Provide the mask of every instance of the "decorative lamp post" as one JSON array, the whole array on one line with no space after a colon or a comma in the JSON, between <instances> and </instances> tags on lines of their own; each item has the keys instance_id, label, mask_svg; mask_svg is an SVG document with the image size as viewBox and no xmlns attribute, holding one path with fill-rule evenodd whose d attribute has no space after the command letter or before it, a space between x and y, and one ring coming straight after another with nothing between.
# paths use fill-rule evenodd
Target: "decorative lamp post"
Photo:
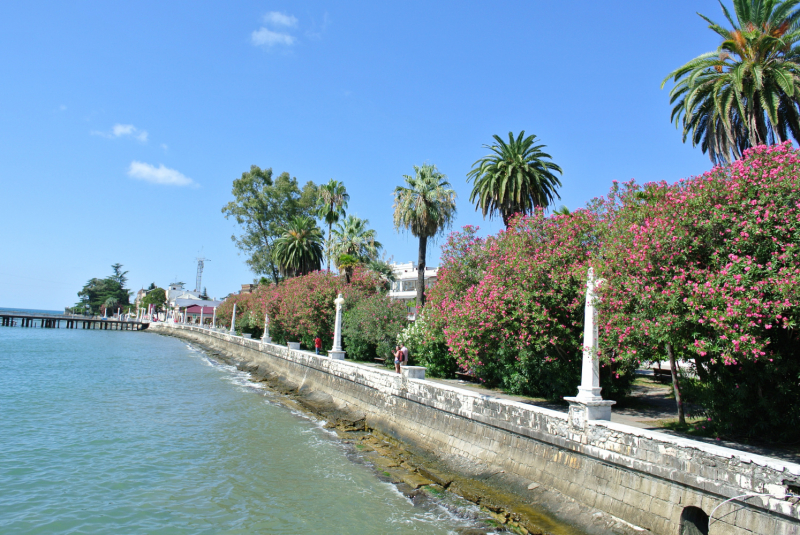
<instances>
[{"instance_id":1,"label":"decorative lamp post","mask_svg":"<svg viewBox=\"0 0 800 535\"><path fill-rule=\"evenodd\" d=\"M235 334L235 325L236 307L236 303L234 303L233 308L231 321L230 334L233 335Z\"/></svg>"},{"instance_id":2,"label":"decorative lamp post","mask_svg":"<svg viewBox=\"0 0 800 535\"><path fill-rule=\"evenodd\" d=\"M586 294L583 352L581 383L577 397L564 397L570 404L569 415L570 426L583 431L586 422L597 420L610 420L611 412L611 406L616 402L609 400L603 400L600 394L601 390L599 372L600 367L598 357L598 337L597 312L595 306L597 297L595 292L602 280L595 280L593 269L589 267Z\"/></svg>"},{"instance_id":3,"label":"decorative lamp post","mask_svg":"<svg viewBox=\"0 0 800 535\"><path fill-rule=\"evenodd\" d=\"M339 360L343 360L345 356L345 351L342 350L341 339L342 315L342 308L345 301L341 293L334 301L336 308L335 327L333 347L331 351L328 352L330 358Z\"/></svg>"},{"instance_id":4,"label":"decorative lamp post","mask_svg":"<svg viewBox=\"0 0 800 535\"><path fill-rule=\"evenodd\" d=\"M271 343L271 338L269 335L269 320L268 316L265 311L265 323L264 334L263 334L261 339L263 344L267 343Z\"/></svg>"}]
</instances>

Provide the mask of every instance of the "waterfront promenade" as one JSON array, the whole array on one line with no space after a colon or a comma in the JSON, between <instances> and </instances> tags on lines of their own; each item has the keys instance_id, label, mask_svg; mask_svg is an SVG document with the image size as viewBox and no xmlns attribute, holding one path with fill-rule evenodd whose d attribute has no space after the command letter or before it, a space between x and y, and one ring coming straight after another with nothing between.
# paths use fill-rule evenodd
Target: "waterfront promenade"
<instances>
[{"instance_id":1,"label":"waterfront promenade","mask_svg":"<svg viewBox=\"0 0 800 535\"><path fill-rule=\"evenodd\" d=\"M565 413L426 379L423 368L408 367L402 375L354 362L333 359L212 330L176 324L159 326L154 330L197 342L223 353L256 376L274 376L297 392L316 392L315 397L330 397L332 406L344 407L371 427L439 457L446 465L486 474L504 474L503 486L516 489L527 500L534 499L538 488L561 494L587 507L607 513L659 535L674 535L692 527L710 535L800 534L800 512L793 495L800 482L800 465L785 460L608 421L578 422Z\"/></svg>"}]
</instances>

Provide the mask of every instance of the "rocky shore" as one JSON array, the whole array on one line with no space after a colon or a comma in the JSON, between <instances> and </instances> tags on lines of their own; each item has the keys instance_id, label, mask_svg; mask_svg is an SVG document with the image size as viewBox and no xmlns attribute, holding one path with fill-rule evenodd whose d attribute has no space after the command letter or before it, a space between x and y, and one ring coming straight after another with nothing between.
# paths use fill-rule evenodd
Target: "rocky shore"
<instances>
[{"instance_id":1,"label":"rocky shore","mask_svg":"<svg viewBox=\"0 0 800 535\"><path fill-rule=\"evenodd\" d=\"M373 468L377 477L392 483L415 503L432 501L456 514L474 519L473 526L461 531L461 535L478 535L502 531L521 534L588 535L614 534L621 535L640 534L644 531L610 515L586 507L560 494L502 472L486 472L473 466L456 465L444 462L432 452L423 451L411 444L403 443L368 426L365 415L352 412L338 404L330 395L297 385L263 367L248 365L214 348L204 345L193 339L191 343L213 358L249 373L253 382L259 383L280 394L281 402L293 409L309 414L326 422L325 427L335 431L341 440L352 447L355 455Z\"/></svg>"}]
</instances>

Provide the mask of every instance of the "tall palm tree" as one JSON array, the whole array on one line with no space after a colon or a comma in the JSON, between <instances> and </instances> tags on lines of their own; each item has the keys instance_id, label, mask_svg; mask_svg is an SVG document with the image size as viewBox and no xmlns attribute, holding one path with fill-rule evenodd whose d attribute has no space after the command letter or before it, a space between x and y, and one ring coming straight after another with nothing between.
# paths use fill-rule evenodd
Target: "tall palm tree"
<instances>
[{"instance_id":1,"label":"tall palm tree","mask_svg":"<svg viewBox=\"0 0 800 535\"><path fill-rule=\"evenodd\" d=\"M800 24L799 0L734 0L735 19L722 3L723 14L733 28L727 29L699 14L723 40L717 50L700 55L669 74L660 87L671 79L676 83L670 92L670 103L674 105L670 119L683 130L683 141L690 137L694 147L699 144L714 164L730 162L741 157L744 150L753 146L786 141L789 135L800 141L800 114L797 109L800 98Z\"/></svg>"},{"instance_id":2,"label":"tall palm tree","mask_svg":"<svg viewBox=\"0 0 800 535\"><path fill-rule=\"evenodd\" d=\"M426 262L427 241L443 231L451 225L456 213L455 193L445 175L439 172L435 165L414 166L415 176L404 175L405 185L396 187L394 193L394 225L396 229L410 230L413 235L419 239L417 295L417 305L420 309L425 304L424 277Z\"/></svg>"},{"instance_id":3,"label":"tall palm tree","mask_svg":"<svg viewBox=\"0 0 800 535\"><path fill-rule=\"evenodd\" d=\"M369 221L350 214L342 222L338 223L336 228L332 229L332 246L333 256L338 259L342 255L350 255L354 257L360 262L365 263L377 258L378 252L382 248L382 244L376 240L376 231L368 228Z\"/></svg>"},{"instance_id":4,"label":"tall palm tree","mask_svg":"<svg viewBox=\"0 0 800 535\"><path fill-rule=\"evenodd\" d=\"M318 192L317 216L328 224L329 228L328 236L326 244L327 270L330 272L332 236L332 226L339 221L340 217L344 217L348 202L350 197L342 183L330 178L329 183L320 186Z\"/></svg>"},{"instance_id":5,"label":"tall palm tree","mask_svg":"<svg viewBox=\"0 0 800 535\"><path fill-rule=\"evenodd\" d=\"M496 212L500 214L506 227L509 226L512 216L517 213L527 214L540 207L545 208L556 198L560 198L556 190L562 184L554 173L564 174L560 167L550 161L551 156L541 151L546 145L536 145L536 135L525 136L524 130L516 138L509 131L507 143L494 134L495 144L483 146L493 153L475 162L472 169L467 175L467 181L474 180L470 201L476 203L476 209L481 209L484 219L488 213L491 218Z\"/></svg>"},{"instance_id":6,"label":"tall palm tree","mask_svg":"<svg viewBox=\"0 0 800 535\"><path fill-rule=\"evenodd\" d=\"M273 259L278 266L282 275L297 276L306 274L312 271L320 269L323 255L322 243L323 239L322 232L311 217L303 216L296 216L285 228L283 234L274 242L273 253Z\"/></svg>"}]
</instances>

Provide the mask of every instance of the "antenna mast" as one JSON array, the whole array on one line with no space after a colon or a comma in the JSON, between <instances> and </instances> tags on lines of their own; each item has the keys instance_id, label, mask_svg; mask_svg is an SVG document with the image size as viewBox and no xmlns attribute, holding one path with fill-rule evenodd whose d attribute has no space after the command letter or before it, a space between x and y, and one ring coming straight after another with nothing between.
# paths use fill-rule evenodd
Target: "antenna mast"
<instances>
[{"instance_id":1,"label":"antenna mast","mask_svg":"<svg viewBox=\"0 0 800 535\"><path fill-rule=\"evenodd\" d=\"M202 275L204 267L204 262L210 260L203 257L196 258L197 262L196 288L195 291L200 293L202 290L201 283L202 279Z\"/></svg>"}]
</instances>

